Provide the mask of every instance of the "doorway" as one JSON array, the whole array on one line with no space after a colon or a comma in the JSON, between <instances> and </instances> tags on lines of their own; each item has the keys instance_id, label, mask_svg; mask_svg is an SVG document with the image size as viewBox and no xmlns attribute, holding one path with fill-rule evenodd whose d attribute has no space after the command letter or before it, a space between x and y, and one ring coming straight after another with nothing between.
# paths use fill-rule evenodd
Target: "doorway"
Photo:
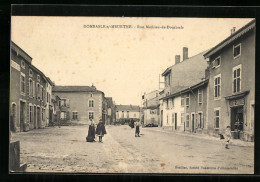
<instances>
[{"instance_id":1,"label":"doorway","mask_svg":"<svg viewBox=\"0 0 260 182\"><path fill-rule=\"evenodd\" d=\"M195 130L194 126L195 127L194 121L195 117L195 114L192 114L192 132L196 131Z\"/></svg>"},{"instance_id":2,"label":"doorway","mask_svg":"<svg viewBox=\"0 0 260 182\"><path fill-rule=\"evenodd\" d=\"M34 106L34 127L36 130L37 126L37 116L36 111L37 113L36 106Z\"/></svg>"},{"instance_id":3,"label":"doorway","mask_svg":"<svg viewBox=\"0 0 260 182\"><path fill-rule=\"evenodd\" d=\"M24 125L25 119L25 112L24 114L25 110L25 102L20 101L20 131L23 131L24 130L24 126L23 128Z\"/></svg>"},{"instance_id":4,"label":"doorway","mask_svg":"<svg viewBox=\"0 0 260 182\"><path fill-rule=\"evenodd\" d=\"M36 128L38 128L42 125L40 125L41 121L41 118L40 107L37 107L37 124Z\"/></svg>"},{"instance_id":5,"label":"doorway","mask_svg":"<svg viewBox=\"0 0 260 182\"><path fill-rule=\"evenodd\" d=\"M175 113L175 130L177 130L177 113Z\"/></svg>"},{"instance_id":6,"label":"doorway","mask_svg":"<svg viewBox=\"0 0 260 182\"><path fill-rule=\"evenodd\" d=\"M243 115L243 106L239 106L237 107L232 107L231 110L231 131L243 131L243 122L244 124Z\"/></svg>"},{"instance_id":7,"label":"doorway","mask_svg":"<svg viewBox=\"0 0 260 182\"><path fill-rule=\"evenodd\" d=\"M17 110L16 105L14 102L11 106L11 110L10 121L10 130L13 132L17 131L16 130L16 116Z\"/></svg>"}]
</instances>

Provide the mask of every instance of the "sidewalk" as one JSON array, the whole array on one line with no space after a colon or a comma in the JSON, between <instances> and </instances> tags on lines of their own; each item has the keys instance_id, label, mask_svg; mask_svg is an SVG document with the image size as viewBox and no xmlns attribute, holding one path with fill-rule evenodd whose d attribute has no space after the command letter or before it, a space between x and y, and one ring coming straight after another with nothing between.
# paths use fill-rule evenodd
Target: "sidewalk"
<instances>
[{"instance_id":1,"label":"sidewalk","mask_svg":"<svg viewBox=\"0 0 260 182\"><path fill-rule=\"evenodd\" d=\"M223 143L224 141L225 140L221 140L219 139L221 138L212 136L205 134L201 134L188 132L180 131L172 131L172 129L171 128L153 127L143 127L142 129L146 130L150 130L160 132L179 135L190 137L194 137L202 139L210 140ZM234 145L237 146L250 147L254 147L254 142L250 142L244 141L237 139L232 139L230 142L230 146Z\"/></svg>"}]
</instances>

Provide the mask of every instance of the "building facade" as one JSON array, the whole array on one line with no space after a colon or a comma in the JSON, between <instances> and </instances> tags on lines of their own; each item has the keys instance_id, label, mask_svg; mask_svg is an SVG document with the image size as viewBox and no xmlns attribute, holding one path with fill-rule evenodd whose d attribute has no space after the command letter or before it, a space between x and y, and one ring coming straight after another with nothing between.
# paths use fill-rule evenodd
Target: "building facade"
<instances>
[{"instance_id":1,"label":"building facade","mask_svg":"<svg viewBox=\"0 0 260 182\"><path fill-rule=\"evenodd\" d=\"M204 54L205 58L209 58L210 63L209 68L210 75L209 80L209 93L208 98L209 102L208 107L208 128L212 134L217 135L224 132L227 126L231 127L232 134L233 138L239 138L243 140L252 141L254 140L254 123L255 101L255 19L237 31L236 32L232 31L232 34L224 40Z\"/></svg>"},{"instance_id":2,"label":"building facade","mask_svg":"<svg viewBox=\"0 0 260 182\"><path fill-rule=\"evenodd\" d=\"M11 42L11 49L10 88L10 131L27 131L31 129L42 128L47 126L46 117L46 108L47 104L46 95L46 89L47 83L51 83L50 79L48 81L46 76L38 69L32 65L32 59L29 55L13 42Z\"/></svg>"},{"instance_id":3,"label":"building facade","mask_svg":"<svg viewBox=\"0 0 260 182\"><path fill-rule=\"evenodd\" d=\"M196 90L194 91L190 90L192 86L199 84L203 80L205 80L205 71L207 68L207 63L203 56L204 52L189 58L188 55L188 48L184 47L183 50L183 61L180 61L180 55L175 55L175 64L165 70L161 75L164 76L165 84L164 92L160 92L160 118L163 128L172 128L172 130L192 131L192 125L190 125L190 117L194 117L194 123L193 127L195 128L196 121L195 118L197 111L196 109L201 109L193 101L195 98ZM191 98L192 102L190 104ZM206 102L206 100L203 101Z\"/></svg>"},{"instance_id":4,"label":"building facade","mask_svg":"<svg viewBox=\"0 0 260 182\"><path fill-rule=\"evenodd\" d=\"M91 118L93 119L96 124L98 123L101 118L105 123L106 116L106 112L105 108L106 104L105 98L103 92L96 89L96 87L92 85L93 86L54 86L52 92L60 98L59 104L60 110L60 117L61 121L72 121L70 120L79 121L83 121L87 123L89 123Z\"/></svg>"},{"instance_id":5,"label":"building facade","mask_svg":"<svg viewBox=\"0 0 260 182\"><path fill-rule=\"evenodd\" d=\"M115 121L115 105L113 101L112 97L106 97L105 100L106 98L107 106L107 115L106 124L109 125L113 124Z\"/></svg>"},{"instance_id":6,"label":"building facade","mask_svg":"<svg viewBox=\"0 0 260 182\"><path fill-rule=\"evenodd\" d=\"M159 92L160 91L156 90L149 93L144 93L144 95L142 97L142 113L141 122L142 122L144 126L150 126L148 125L157 126L159 125Z\"/></svg>"},{"instance_id":7,"label":"building facade","mask_svg":"<svg viewBox=\"0 0 260 182\"><path fill-rule=\"evenodd\" d=\"M122 123L126 123L132 120L136 121L139 120L140 120L140 108L139 106L131 105L116 105L116 122L119 123L119 122Z\"/></svg>"}]
</instances>

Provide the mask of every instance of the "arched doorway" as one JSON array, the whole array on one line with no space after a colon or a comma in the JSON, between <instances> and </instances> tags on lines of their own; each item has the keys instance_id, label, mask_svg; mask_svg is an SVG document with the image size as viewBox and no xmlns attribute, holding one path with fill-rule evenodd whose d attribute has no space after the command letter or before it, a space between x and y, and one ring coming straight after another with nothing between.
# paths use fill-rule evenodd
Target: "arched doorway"
<instances>
[{"instance_id":1,"label":"arched doorway","mask_svg":"<svg viewBox=\"0 0 260 182\"><path fill-rule=\"evenodd\" d=\"M13 102L11 106L10 121L10 130L13 132L17 131L16 130L16 121L17 115L16 117L17 109L15 102L14 104Z\"/></svg>"}]
</instances>

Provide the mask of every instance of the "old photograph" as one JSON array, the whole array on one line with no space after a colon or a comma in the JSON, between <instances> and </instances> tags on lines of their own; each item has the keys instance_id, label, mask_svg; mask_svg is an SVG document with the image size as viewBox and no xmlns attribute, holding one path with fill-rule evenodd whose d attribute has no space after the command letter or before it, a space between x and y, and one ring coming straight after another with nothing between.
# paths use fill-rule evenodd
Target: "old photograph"
<instances>
[{"instance_id":1,"label":"old photograph","mask_svg":"<svg viewBox=\"0 0 260 182\"><path fill-rule=\"evenodd\" d=\"M9 156L9 172L36 173L112 173L209 174L254 174L255 88L255 18L197 18L163 17L126 17L18 16L11 16L10 68L10 92L9 127L10 131Z\"/></svg>"}]
</instances>

